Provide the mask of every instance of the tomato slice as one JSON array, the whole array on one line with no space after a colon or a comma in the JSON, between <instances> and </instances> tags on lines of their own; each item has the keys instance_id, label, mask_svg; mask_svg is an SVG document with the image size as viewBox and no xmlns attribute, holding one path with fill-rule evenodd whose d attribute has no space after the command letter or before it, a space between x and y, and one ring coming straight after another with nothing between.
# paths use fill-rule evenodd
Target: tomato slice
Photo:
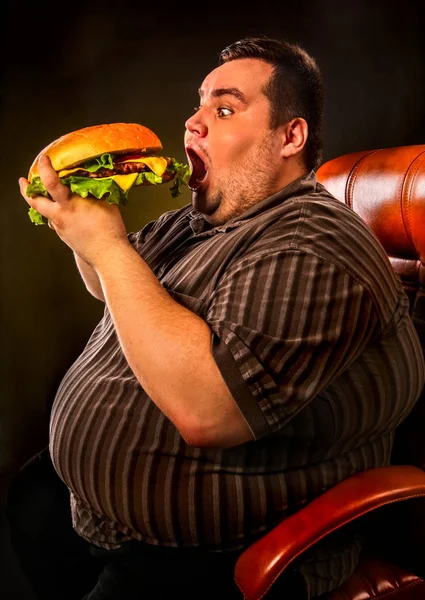
<instances>
[{"instance_id":1,"label":"tomato slice","mask_svg":"<svg viewBox=\"0 0 425 600\"><path fill-rule=\"evenodd\" d=\"M145 153L131 153L133 154L129 154L118 157L115 158L114 162L117 163L121 163L132 159L136 159L141 158L147 156Z\"/></svg>"}]
</instances>

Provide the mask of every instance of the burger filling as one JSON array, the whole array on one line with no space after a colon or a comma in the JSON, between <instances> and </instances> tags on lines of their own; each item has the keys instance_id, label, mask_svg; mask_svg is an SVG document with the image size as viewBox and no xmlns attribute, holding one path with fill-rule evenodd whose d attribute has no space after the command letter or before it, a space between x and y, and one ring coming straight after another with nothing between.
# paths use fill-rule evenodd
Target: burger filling
<instances>
[{"instance_id":1,"label":"burger filling","mask_svg":"<svg viewBox=\"0 0 425 600\"><path fill-rule=\"evenodd\" d=\"M173 163L171 159L158 156L148 156L141 154L135 154L118 157L114 157L109 154L104 154L99 158L88 161L82 165L71 169L65 169L59 172L59 177L64 177L72 174L85 177L96 178L110 177L114 175L122 175L135 173L152 171L156 176L162 177L167 168Z\"/></svg>"}]
</instances>

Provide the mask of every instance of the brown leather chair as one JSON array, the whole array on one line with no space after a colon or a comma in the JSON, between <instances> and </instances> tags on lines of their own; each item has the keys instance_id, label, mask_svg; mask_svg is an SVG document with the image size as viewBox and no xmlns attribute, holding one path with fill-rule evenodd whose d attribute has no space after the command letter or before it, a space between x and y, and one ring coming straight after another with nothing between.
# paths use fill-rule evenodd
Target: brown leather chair
<instances>
[{"instance_id":1,"label":"brown leather chair","mask_svg":"<svg viewBox=\"0 0 425 600\"><path fill-rule=\"evenodd\" d=\"M343 586L320 599L327 600L425 600L425 395L424 391L413 411L396 432L392 466L374 469L350 477L315 499L302 509L285 520L246 550L238 560L235 570L235 579L245 598L255 600L263 597L284 570L322 538L356 520L366 535L366 543L356 570ZM412 316L425 351L425 144L347 154L326 163L317 171L318 178L337 198L351 206L376 234L386 250L394 269L401 279L409 297Z\"/></svg>"}]
</instances>

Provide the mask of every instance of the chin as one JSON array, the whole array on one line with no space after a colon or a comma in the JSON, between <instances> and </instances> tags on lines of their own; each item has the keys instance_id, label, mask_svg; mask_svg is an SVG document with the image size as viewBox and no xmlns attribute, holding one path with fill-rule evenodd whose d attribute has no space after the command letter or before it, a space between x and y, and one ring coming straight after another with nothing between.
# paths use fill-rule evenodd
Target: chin
<instances>
[{"instance_id":1,"label":"chin","mask_svg":"<svg viewBox=\"0 0 425 600\"><path fill-rule=\"evenodd\" d=\"M201 190L197 190L192 192L192 204L196 210L200 212L205 218L208 222L212 222L215 214L220 207L221 206L222 194L218 194L216 197L207 196L206 191Z\"/></svg>"}]
</instances>

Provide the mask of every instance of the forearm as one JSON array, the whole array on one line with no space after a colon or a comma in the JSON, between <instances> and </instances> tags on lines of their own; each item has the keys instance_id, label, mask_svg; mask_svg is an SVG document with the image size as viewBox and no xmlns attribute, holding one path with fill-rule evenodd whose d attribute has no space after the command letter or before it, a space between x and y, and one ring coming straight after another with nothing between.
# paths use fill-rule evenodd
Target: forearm
<instances>
[{"instance_id":1,"label":"forearm","mask_svg":"<svg viewBox=\"0 0 425 600\"><path fill-rule=\"evenodd\" d=\"M88 291L95 297L102 301L105 301L100 281L98 276L94 269L86 262L74 252L74 255L77 267L84 282Z\"/></svg>"},{"instance_id":2,"label":"forearm","mask_svg":"<svg viewBox=\"0 0 425 600\"><path fill-rule=\"evenodd\" d=\"M149 267L129 244L123 243L96 265L96 271L124 353L130 366L144 389L161 410L176 426L187 442L197 445L234 445L252 438L252 434L231 395L212 356L211 347L211 330L203 320L191 311L174 301L158 281ZM232 424L227 432L222 422Z\"/></svg>"}]
</instances>

